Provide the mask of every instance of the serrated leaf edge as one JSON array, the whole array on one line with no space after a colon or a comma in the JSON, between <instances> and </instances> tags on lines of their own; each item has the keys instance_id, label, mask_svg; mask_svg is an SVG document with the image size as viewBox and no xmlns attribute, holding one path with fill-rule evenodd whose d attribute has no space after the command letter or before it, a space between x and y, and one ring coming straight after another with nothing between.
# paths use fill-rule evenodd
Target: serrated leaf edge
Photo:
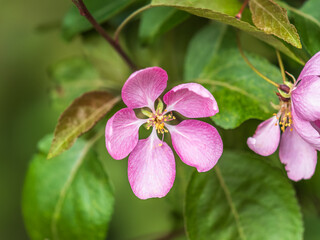
<instances>
[{"instance_id":1,"label":"serrated leaf edge","mask_svg":"<svg viewBox=\"0 0 320 240\"><path fill-rule=\"evenodd\" d=\"M276 21L280 24L291 37L291 41L289 41L285 39L279 34L269 31L265 31L265 29L259 27L255 24L257 27L258 28L269 34L275 35L276 36L291 44L296 47L300 49L302 48L299 35L294 25L290 23L290 22L286 13L287 13L286 9L283 8L279 5L271 0L269 0L269 1L277 6L283 11L285 12L285 16L288 21L288 23L295 35L295 36L291 34L285 26L273 16L274 15L270 12L262 5L256 1L254 0L250 0L249 5L252 13L252 6L250 3L253 2L257 5L262 9L264 9L264 11ZM252 14L252 17L254 24L256 21L254 14ZM298 41L296 41L295 37L297 37Z\"/></svg>"}]
</instances>

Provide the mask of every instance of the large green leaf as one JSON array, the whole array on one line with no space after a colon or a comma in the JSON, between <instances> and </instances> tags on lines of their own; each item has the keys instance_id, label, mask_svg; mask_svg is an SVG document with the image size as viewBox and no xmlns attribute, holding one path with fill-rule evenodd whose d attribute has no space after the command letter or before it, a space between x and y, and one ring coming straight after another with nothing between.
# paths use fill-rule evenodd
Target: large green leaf
<instances>
[{"instance_id":1,"label":"large green leaf","mask_svg":"<svg viewBox=\"0 0 320 240\"><path fill-rule=\"evenodd\" d=\"M271 116L274 112L271 102L276 104L278 100L275 94L276 88L263 80L248 66L241 56L235 42L236 37L232 31L228 31L226 25L218 24L214 24L206 27L200 30L191 41L189 47L185 63L185 80L188 81L198 82L204 85L213 95L217 100L220 112L212 118L216 124L227 129L237 127L243 122L251 118L265 119ZM266 60L256 55L250 54L246 54L252 64L266 76L276 81L281 81L281 75L280 71Z\"/></svg>"},{"instance_id":2,"label":"large green leaf","mask_svg":"<svg viewBox=\"0 0 320 240\"><path fill-rule=\"evenodd\" d=\"M168 7L157 7L148 10L143 13L141 17L141 21L139 29L139 37L143 43L149 43L153 41L158 36L166 32L182 22L188 18L189 14L185 12L172 8Z\"/></svg>"},{"instance_id":3,"label":"large green leaf","mask_svg":"<svg viewBox=\"0 0 320 240\"><path fill-rule=\"evenodd\" d=\"M182 0L152 0L151 4L154 6L168 6L183 10L195 15L219 21L230 25L247 32L257 38L278 49L288 56L301 63L303 63L303 59L301 59L300 52L296 52L291 49L281 40L264 32L251 24L242 20L239 20L234 17L237 14L241 7L240 1L236 0L217 0L213 1L203 0L192 1Z\"/></svg>"},{"instance_id":4,"label":"large green leaf","mask_svg":"<svg viewBox=\"0 0 320 240\"><path fill-rule=\"evenodd\" d=\"M225 151L217 166L211 171L207 173L201 173L195 172L192 177L187 190L186 197L185 214L188 236L190 240L214 239L217 240L235 239L248 240L301 240L303 234L302 219L297 201L295 197L295 193L287 178L282 175L280 171L272 167L265 162L265 158L239 152L231 152Z\"/></svg>"},{"instance_id":5,"label":"large green leaf","mask_svg":"<svg viewBox=\"0 0 320 240\"><path fill-rule=\"evenodd\" d=\"M79 136L91 129L103 116L105 116L120 99L120 97L115 97L108 92L100 91L92 91L84 94L78 98L64 111L60 117L54 132L54 138L48 155L48 159L54 157L60 154L71 147Z\"/></svg>"},{"instance_id":6,"label":"large green leaf","mask_svg":"<svg viewBox=\"0 0 320 240\"><path fill-rule=\"evenodd\" d=\"M94 140L87 142L81 139L75 144L73 148L57 157L53 160L46 160L52 138L53 137L49 136L41 140L38 147L39 151L33 158L28 171L23 192L23 212L25 224L29 235L32 240L41 240L46 239L57 240L84 239L101 240L105 239L113 209L114 200L112 188L104 167L94 152L90 148Z\"/></svg>"},{"instance_id":7,"label":"large green leaf","mask_svg":"<svg viewBox=\"0 0 320 240\"><path fill-rule=\"evenodd\" d=\"M111 0L84 0L84 4L85 3L88 9L95 19L100 23L107 20L135 1L136 0L115 0L117 1ZM88 20L80 14L76 6L72 6L66 15L63 21L62 26L62 33L65 38L68 39L72 38L75 35L81 32L91 29L92 27Z\"/></svg>"},{"instance_id":8,"label":"large green leaf","mask_svg":"<svg viewBox=\"0 0 320 240\"><path fill-rule=\"evenodd\" d=\"M300 38L294 25L290 24L287 14L286 10L271 0L250 0L249 3L250 9L252 14L252 18L255 25L260 29L269 34L272 34L286 41L296 47L301 48Z\"/></svg>"}]
</instances>

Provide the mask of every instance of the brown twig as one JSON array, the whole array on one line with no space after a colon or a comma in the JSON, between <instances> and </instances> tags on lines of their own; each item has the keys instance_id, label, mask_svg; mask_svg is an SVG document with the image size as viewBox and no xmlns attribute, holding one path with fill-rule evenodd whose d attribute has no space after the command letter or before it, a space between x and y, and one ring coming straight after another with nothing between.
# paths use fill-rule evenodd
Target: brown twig
<instances>
[{"instance_id":1,"label":"brown twig","mask_svg":"<svg viewBox=\"0 0 320 240\"><path fill-rule=\"evenodd\" d=\"M72 0L72 1L76 6L78 8L81 15L87 18L87 19L101 36L113 47L128 65L133 71L137 70L136 66L129 57L123 50L119 44L111 38L108 34L94 18L89 11L82 0Z\"/></svg>"},{"instance_id":2,"label":"brown twig","mask_svg":"<svg viewBox=\"0 0 320 240\"><path fill-rule=\"evenodd\" d=\"M249 0L245 0L240 10L236 16L235 17L240 20L242 16L242 13L248 3Z\"/></svg>"}]
</instances>

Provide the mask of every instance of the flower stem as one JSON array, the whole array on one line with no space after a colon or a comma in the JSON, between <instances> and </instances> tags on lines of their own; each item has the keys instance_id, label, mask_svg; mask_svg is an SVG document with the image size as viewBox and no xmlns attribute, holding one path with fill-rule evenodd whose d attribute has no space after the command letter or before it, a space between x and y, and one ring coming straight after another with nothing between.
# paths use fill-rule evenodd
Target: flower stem
<instances>
[{"instance_id":1,"label":"flower stem","mask_svg":"<svg viewBox=\"0 0 320 240\"><path fill-rule=\"evenodd\" d=\"M277 83L273 81L265 76L260 72L253 66L245 55L241 46L241 43L240 38L238 32L237 35L237 43L239 51L241 55L245 61L254 72L266 81L271 84L278 88L279 88L280 85Z\"/></svg>"},{"instance_id":2,"label":"flower stem","mask_svg":"<svg viewBox=\"0 0 320 240\"><path fill-rule=\"evenodd\" d=\"M236 16L235 17L240 20L242 16L242 13L249 1L250 0L245 0L240 10Z\"/></svg>"},{"instance_id":3,"label":"flower stem","mask_svg":"<svg viewBox=\"0 0 320 240\"><path fill-rule=\"evenodd\" d=\"M146 5L138 9L128 16L120 25L116 30L114 37L116 43L117 42L118 42L119 37L120 33L127 23L131 20L136 16L142 12L148 9L154 7L150 4L149 4L147 5Z\"/></svg>"},{"instance_id":4,"label":"flower stem","mask_svg":"<svg viewBox=\"0 0 320 240\"><path fill-rule=\"evenodd\" d=\"M283 83L285 83L285 78L286 80L285 76L285 72L281 56L278 50L276 50L276 53L280 68L282 77Z\"/></svg>"},{"instance_id":5,"label":"flower stem","mask_svg":"<svg viewBox=\"0 0 320 240\"><path fill-rule=\"evenodd\" d=\"M114 48L127 64L133 71L137 70L136 66L129 57L123 50L119 44L118 43L118 42L111 38L108 34L102 27L94 18L89 11L82 0L72 0L72 1L76 6L78 8L81 15L87 18L87 19L92 25L99 34Z\"/></svg>"}]
</instances>

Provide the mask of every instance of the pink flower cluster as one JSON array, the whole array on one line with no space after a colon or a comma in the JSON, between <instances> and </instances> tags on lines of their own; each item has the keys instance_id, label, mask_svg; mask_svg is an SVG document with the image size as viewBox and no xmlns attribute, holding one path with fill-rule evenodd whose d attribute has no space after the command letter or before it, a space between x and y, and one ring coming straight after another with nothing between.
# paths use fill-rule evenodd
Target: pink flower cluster
<instances>
[{"instance_id":1,"label":"pink flower cluster","mask_svg":"<svg viewBox=\"0 0 320 240\"><path fill-rule=\"evenodd\" d=\"M165 94L162 101L155 108L155 103L167 86L168 77L166 71L158 67L151 67L133 73L127 80L122 89L122 98L127 107L120 110L111 117L107 123L105 132L106 146L109 153L114 159L120 160L130 155L128 159L128 176L131 187L136 196L142 199L165 196L170 190L173 185L175 177L175 160L173 152L167 143L163 141L164 134L170 132L173 147L180 158L185 163L196 168L200 172L204 172L213 168L222 154L223 144L218 131L211 125L201 121L192 119L184 120L174 126L175 118L174 111L188 118L200 118L212 116L219 112L217 102L209 91L197 83L189 83L178 85ZM147 139L139 139L139 127L145 123L147 128L154 128ZM139 109L140 107L147 118L138 118L133 109ZM163 110L163 101L167 106ZM157 135L162 135L162 141Z\"/></svg>"},{"instance_id":2,"label":"pink flower cluster","mask_svg":"<svg viewBox=\"0 0 320 240\"><path fill-rule=\"evenodd\" d=\"M293 83L288 82L283 86L283 90L287 89L286 93L282 91L280 96L281 102L279 111L276 115L260 124L257 129L253 137L248 138L247 143L249 147L255 152L263 156L268 156L275 152L280 142L279 156L282 163L286 165L286 170L289 178L295 181L303 179L309 179L314 173L317 161L317 150L320 150L320 51L306 63L306 64L297 80ZM281 129L283 133L280 141Z\"/></svg>"}]
</instances>

